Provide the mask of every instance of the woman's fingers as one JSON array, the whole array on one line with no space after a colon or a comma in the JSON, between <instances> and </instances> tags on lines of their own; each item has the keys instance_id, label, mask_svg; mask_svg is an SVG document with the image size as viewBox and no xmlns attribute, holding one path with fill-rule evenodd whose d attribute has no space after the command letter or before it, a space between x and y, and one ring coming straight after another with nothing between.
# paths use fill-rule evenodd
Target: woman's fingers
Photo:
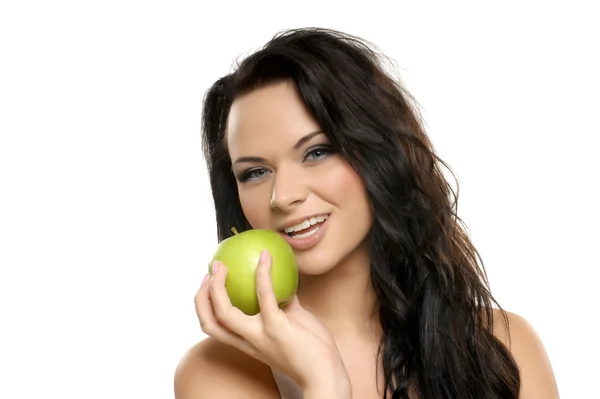
<instances>
[{"instance_id":1,"label":"woman's fingers","mask_svg":"<svg viewBox=\"0 0 600 399\"><path fill-rule=\"evenodd\" d=\"M199 319L200 325L203 332L209 334L206 330L208 325L212 324L213 319L212 314L212 309L209 309L210 305L210 301L208 285L210 277L210 274L207 274L204 278L199 289L194 298L194 303L196 312Z\"/></svg>"},{"instance_id":2,"label":"woman's fingers","mask_svg":"<svg viewBox=\"0 0 600 399\"><path fill-rule=\"evenodd\" d=\"M212 306L210 295L210 275L208 274L205 278L200 288L195 297L195 304L196 312L198 316L201 328L204 333L210 336L223 336L226 334L232 334L232 332L225 329L223 325L219 323L214 314L214 310Z\"/></svg>"},{"instance_id":3,"label":"woman's fingers","mask_svg":"<svg viewBox=\"0 0 600 399\"><path fill-rule=\"evenodd\" d=\"M225 283L227 274L227 269L224 264L220 262L216 262L213 266L213 274L209 286L210 295L213 309L217 320L234 333L241 336L246 339L252 341L260 332L260 327L255 319L247 316L239 309L232 305L225 287Z\"/></svg>"},{"instance_id":4,"label":"woman's fingers","mask_svg":"<svg viewBox=\"0 0 600 399\"><path fill-rule=\"evenodd\" d=\"M204 333L224 343L237 348L251 356L255 357L260 356L255 347L242 337L229 329L218 320L215 314L211 296L210 286L212 282L210 276L211 275L207 275L195 297L195 307L200 323L201 328Z\"/></svg>"},{"instance_id":5,"label":"woman's fingers","mask_svg":"<svg viewBox=\"0 0 600 399\"><path fill-rule=\"evenodd\" d=\"M265 324L265 328L269 328L271 323L275 321L275 318L280 316L280 312L275 294L273 288L271 277L272 263L272 258L267 250L263 250L256 271L256 283L258 300L261 316Z\"/></svg>"},{"instance_id":6,"label":"woman's fingers","mask_svg":"<svg viewBox=\"0 0 600 399\"><path fill-rule=\"evenodd\" d=\"M226 289L227 268L222 262L216 262L212 268L212 275L203 284L197 293L195 303L202 330L208 335L220 341L235 347L251 356L261 360L262 356L259 350L264 344L265 339L280 336L282 317L286 315L279 309L271 278L272 260L271 256L267 251L263 251L256 270L256 284L260 313L255 316L248 316L239 309L233 306Z\"/></svg>"}]
</instances>

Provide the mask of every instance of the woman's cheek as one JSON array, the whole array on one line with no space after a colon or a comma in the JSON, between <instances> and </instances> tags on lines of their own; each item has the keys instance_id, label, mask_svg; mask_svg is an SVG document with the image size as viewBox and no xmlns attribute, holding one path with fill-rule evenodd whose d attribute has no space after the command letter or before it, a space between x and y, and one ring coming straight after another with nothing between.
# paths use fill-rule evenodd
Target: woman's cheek
<instances>
[{"instance_id":1,"label":"woman's cheek","mask_svg":"<svg viewBox=\"0 0 600 399\"><path fill-rule=\"evenodd\" d=\"M269 228L270 212L269 198L259 192L245 192L240 189L240 203L245 216L252 228Z\"/></svg>"}]
</instances>

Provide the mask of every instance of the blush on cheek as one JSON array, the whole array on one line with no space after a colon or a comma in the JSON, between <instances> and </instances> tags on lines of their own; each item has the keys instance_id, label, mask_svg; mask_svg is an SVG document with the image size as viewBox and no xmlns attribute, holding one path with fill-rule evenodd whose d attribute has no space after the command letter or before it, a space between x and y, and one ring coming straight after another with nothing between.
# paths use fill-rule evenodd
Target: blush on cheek
<instances>
[{"instance_id":1,"label":"blush on cheek","mask_svg":"<svg viewBox=\"0 0 600 399\"><path fill-rule=\"evenodd\" d=\"M240 195L240 203L244 214L248 222L252 228L264 228L269 226L270 208L268 201L265 204L263 199L257 198L253 196Z\"/></svg>"},{"instance_id":2,"label":"blush on cheek","mask_svg":"<svg viewBox=\"0 0 600 399\"><path fill-rule=\"evenodd\" d=\"M324 187L327 187L327 191L336 197L345 197L351 195L364 195L364 186L360 177L348 163L344 161L340 161L335 167L331 168L327 176L322 180L325 185Z\"/></svg>"}]
</instances>

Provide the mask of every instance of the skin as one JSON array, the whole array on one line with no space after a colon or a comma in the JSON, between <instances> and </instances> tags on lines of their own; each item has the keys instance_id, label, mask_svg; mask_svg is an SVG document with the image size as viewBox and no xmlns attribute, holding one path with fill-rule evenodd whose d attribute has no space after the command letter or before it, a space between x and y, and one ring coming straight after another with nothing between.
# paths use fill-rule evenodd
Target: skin
<instances>
[{"instance_id":1,"label":"skin","mask_svg":"<svg viewBox=\"0 0 600 399\"><path fill-rule=\"evenodd\" d=\"M372 311L375 298L370 286L369 269L369 254L366 238L373 221L365 189L359 177L344 159L327 148L328 140L305 108L291 83L279 83L254 90L234 101L228 120L227 143L238 183L239 199L251 227L278 230L290 226L290 222L308 215L330 214L329 227L321 242L311 249L296 252L300 275L297 310L300 317L290 316L292 321L313 331L325 328L323 335L316 338L301 332L295 342L307 342L303 349L311 347L326 348L321 343L331 338L345 370L345 374L327 374L327 369L318 370L332 380L344 382L347 377L352 387L352 398L382 398L382 381L375 381L376 350L380 334L377 320ZM218 397L223 398L279 398L269 367L246 351L210 337L195 345L184 355L175 373L175 395L177 399ZM506 345L510 334L512 352L522 373L522 399L558 398L556 383L547 354L535 331L524 319L509 312L510 330L506 330L500 322L496 323L496 334ZM211 292L218 293L227 267L221 267L223 275L213 276L200 290L196 302L202 324L207 324L202 308ZM305 392L305 397L335 397L323 391ZM292 371L316 366L312 364L284 364ZM278 358L271 345L257 356ZM344 391L334 384L329 387L323 380L320 385L337 393ZM307 315L314 315L318 324L305 324ZM264 296L268 296L267 277L263 282ZM277 349L287 355L292 349L282 346ZM303 330L298 329L285 331L289 335ZM301 359L301 353L289 355ZM267 266L259 266L259 270L267 270Z\"/></svg>"}]
</instances>

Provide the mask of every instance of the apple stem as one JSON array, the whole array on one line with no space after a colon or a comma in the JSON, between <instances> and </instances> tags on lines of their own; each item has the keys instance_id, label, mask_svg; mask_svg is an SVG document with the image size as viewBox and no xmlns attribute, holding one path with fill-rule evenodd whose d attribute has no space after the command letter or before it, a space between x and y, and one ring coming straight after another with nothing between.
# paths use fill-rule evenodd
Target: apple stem
<instances>
[{"instance_id":1,"label":"apple stem","mask_svg":"<svg viewBox=\"0 0 600 399\"><path fill-rule=\"evenodd\" d=\"M237 229L234 227L232 227L231 230L235 236L236 234L237 236L238 232Z\"/></svg>"}]
</instances>

